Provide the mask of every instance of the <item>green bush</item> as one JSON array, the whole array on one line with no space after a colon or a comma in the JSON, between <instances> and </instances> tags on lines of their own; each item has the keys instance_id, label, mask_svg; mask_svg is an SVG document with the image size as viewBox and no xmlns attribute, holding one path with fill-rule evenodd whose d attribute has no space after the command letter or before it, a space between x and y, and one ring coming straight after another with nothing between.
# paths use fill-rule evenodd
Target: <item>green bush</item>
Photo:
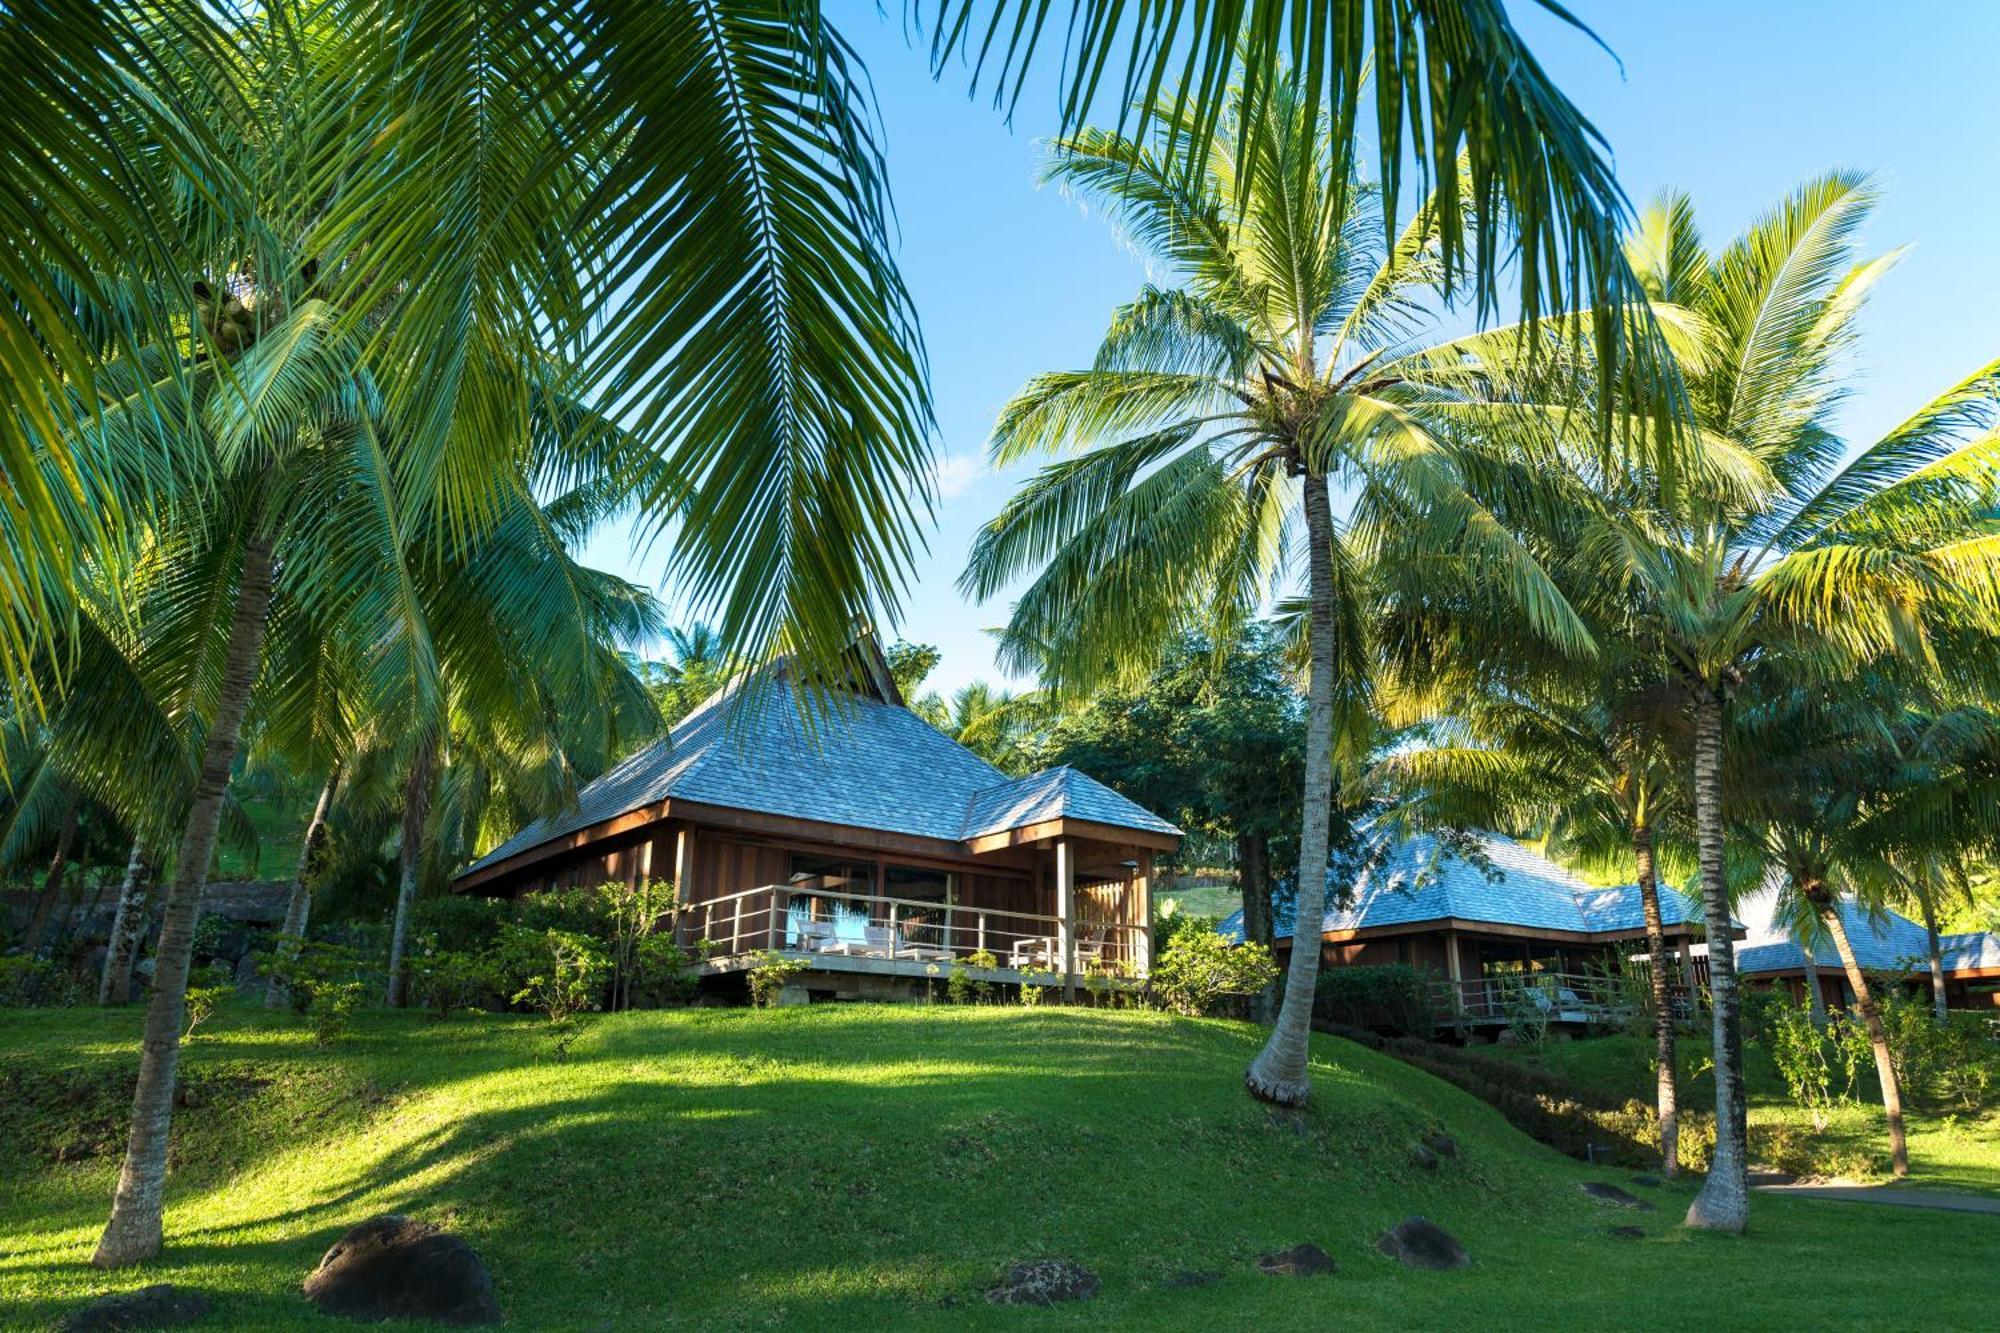
<instances>
[{"instance_id":1,"label":"green bush","mask_svg":"<svg viewBox=\"0 0 2000 1333\"><path fill-rule=\"evenodd\" d=\"M1431 992L1426 975L1405 964L1330 967L1322 969L1315 984L1314 1019L1323 1024L1382 1030L1404 1036L1427 1036L1431 1028Z\"/></svg>"},{"instance_id":2,"label":"green bush","mask_svg":"<svg viewBox=\"0 0 2000 1333\"><path fill-rule=\"evenodd\" d=\"M626 1004L653 1007L685 1004L695 996L699 974L697 959L690 951L680 948L669 934L641 936L633 945L630 965L631 976L626 988Z\"/></svg>"},{"instance_id":3,"label":"green bush","mask_svg":"<svg viewBox=\"0 0 2000 1333\"><path fill-rule=\"evenodd\" d=\"M366 994L366 987L360 981L317 981L310 986L310 998L305 1013L316 1044L322 1047L330 1046L346 1033L353 1013L361 1005Z\"/></svg>"},{"instance_id":4,"label":"green bush","mask_svg":"<svg viewBox=\"0 0 2000 1333\"><path fill-rule=\"evenodd\" d=\"M972 978L970 969L994 969L998 967L998 958L987 950L978 950L952 962L946 986L947 999L955 1005L992 1003L996 987L992 981Z\"/></svg>"},{"instance_id":5,"label":"green bush","mask_svg":"<svg viewBox=\"0 0 2000 1333\"><path fill-rule=\"evenodd\" d=\"M1186 1015L1205 1015L1219 1012L1225 1003L1261 992L1275 980L1279 972L1269 950L1257 943L1232 944L1214 931L1214 922L1206 918L1192 918L1173 933L1159 955L1151 976L1151 991L1169 1010Z\"/></svg>"},{"instance_id":6,"label":"green bush","mask_svg":"<svg viewBox=\"0 0 2000 1333\"><path fill-rule=\"evenodd\" d=\"M422 936L408 964L412 993L418 1002L446 1019L456 1010L476 1007L500 994L502 988L497 967L486 953L440 948L436 936Z\"/></svg>"},{"instance_id":7,"label":"green bush","mask_svg":"<svg viewBox=\"0 0 2000 1333\"><path fill-rule=\"evenodd\" d=\"M0 956L0 1007L70 1007L82 1002L82 990L68 973L51 961L25 956Z\"/></svg>"},{"instance_id":8,"label":"green bush","mask_svg":"<svg viewBox=\"0 0 2000 1333\"><path fill-rule=\"evenodd\" d=\"M787 958L775 952L766 951L756 954L757 961L746 974L753 1005L760 1008L772 1007L791 978L807 970L807 963L802 960Z\"/></svg>"},{"instance_id":9,"label":"green bush","mask_svg":"<svg viewBox=\"0 0 2000 1333\"><path fill-rule=\"evenodd\" d=\"M323 988L353 983L365 992L377 978L370 956L350 945L330 940L303 940L295 936L276 936L271 950L255 955L260 973L284 987L294 1012L305 1014L311 1010L316 996Z\"/></svg>"},{"instance_id":10,"label":"green bush","mask_svg":"<svg viewBox=\"0 0 2000 1333\"><path fill-rule=\"evenodd\" d=\"M189 974L185 995L184 1008L185 1028L182 1040L190 1039L197 1028L211 1017L224 1001L234 994L233 976L228 968L218 965L193 968Z\"/></svg>"}]
</instances>

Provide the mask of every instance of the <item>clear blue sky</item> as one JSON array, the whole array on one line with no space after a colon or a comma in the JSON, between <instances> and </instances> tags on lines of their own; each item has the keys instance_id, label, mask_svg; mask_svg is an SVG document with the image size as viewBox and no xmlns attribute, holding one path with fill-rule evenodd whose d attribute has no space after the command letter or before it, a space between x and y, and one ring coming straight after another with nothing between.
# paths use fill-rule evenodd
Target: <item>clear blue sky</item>
<instances>
[{"instance_id":1,"label":"clear blue sky","mask_svg":"<svg viewBox=\"0 0 2000 1333\"><path fill-rule=\"evenodd\" d=\"M1608 139L1627 195L1638 205L1666 185L1689 190L1711 241L1725 240L1802 178L1837 166L1873 171L1885 196L1863 240L1869 251L1915 246L1874 295L1845 418L1852 439L1881 431L1937 390L2000 352L2000 177L1994 153L2000 122L2000 4L1919 0L1893 5L1830 0L1569 0L1619 59L1516 0L1510 5L1541 61ZM968 606L953 587L974 530L999 508L1019 476L992 475L983 464L986 436L999 405L1035 371L1086 365L1111 308L1134 292L1144 269L1103 223L1054 191L1034 187L1039 140L1055 129L1052 97L1022 106L1011 130L984 98L968 100L962 78L933 84L894 16L878 22L874 6L854 0L836 7L877 82L901 235L899 259L925 325L940 431L939 519L905 605L902 635L941 646L943 661L931 684L947 689L995 672L985 628L1005 620L1005 605ZM660 561L632 558L623 532L605 532L588 551L591 561L656 585Z\"/></svg>"}]
</instances>

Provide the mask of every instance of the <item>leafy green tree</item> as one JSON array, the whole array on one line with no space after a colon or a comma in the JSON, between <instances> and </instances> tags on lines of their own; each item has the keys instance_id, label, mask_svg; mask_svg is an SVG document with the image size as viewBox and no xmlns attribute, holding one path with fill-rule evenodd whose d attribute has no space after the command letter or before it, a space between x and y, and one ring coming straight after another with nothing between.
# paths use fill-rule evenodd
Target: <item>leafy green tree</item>
<instances>
[{"instance_id":1,"label":"leafy green tree","mask_svg":"<svg viewBox=\"0 0 2000 1333\"><path fill-rule=\"evenodd\" d=\"M1665 665L1686 702L1692 726L1692 809L1707 921L1717 1084L1718 1144L1711 1171L1687 1218L1692 1226L1738 1231L1748 1219L1747 1154L1739 1015L1725 860L1725 726L1734 690L1763 661L1782 661L1793 679L1839 679L1884 656L1936 661L1938 625L1990 623L2000 569L1985 522L2000 444L1975 432L1991 418L2000 365L1982 366L1875 442L1851 453L1831 425L1856 314L1895 256L1855 263L1854 239L1875 198L1864 178L1837 173L1809 181L1718 254L1705 248L1687 198L1669 195L1646 212L1631 242L1632 259L1651 300L1688 333L1680 357L1705 466L1670 479L1640 467L1613 467L1595 477L1599 498L1569 534L1565 586L1605 598Z\"/></svg>"},{"instance_id":2,"label":"leafy green tree","mask_svg":"<svg viewBox=\"0 0 2000 1333\"><path fill-rule=\"evenodd\" d=\"M1530 627L1576 653L1589 652L1591 638L1538 562L1477 498L1480 482L1523 451L1551 448L1566 415L1529 392L1563 359L1563 337L1501 329L1427 345L1428 315L1450 284L1445 232L1457 233L1457 175L1385 246L1377 191L1338 171L1350 152L1306 87L1289 79L1271 88L1268 108L1239 100L1218 120L1167 97L1153 112L1150 142L1093 129L1056 142L1045 177L1095 200L1179 285L1147 288L1117 312L1091 368L1039 375L1001 411L991 447L996 462L1077 449L1035 476L978 535L960 586L983 600L1030 576L1003 638L1003 657L1071 693L1145 669L1180 632L1194 630L1226 643L1303 566L1309 660L1298 888L1300 920L1318 920L1322 908L1337 750L1365 747L1365 565L1383 532L1419 534L1432 557L1477 561ZM1305 1055L1318 950L1293 949L1284 1004L1270 1043L1246 1076L1256 1096L1291 1105L1308 1096ZM1190 180L1164 164L1195 153L1207 165ZM1329 488L1335 481L1350 507L1337 521ZM1509 478L1532 492L1533 474ZM1263 133L1238 132L1263 116Z\"/></svg>"}]
</instances>

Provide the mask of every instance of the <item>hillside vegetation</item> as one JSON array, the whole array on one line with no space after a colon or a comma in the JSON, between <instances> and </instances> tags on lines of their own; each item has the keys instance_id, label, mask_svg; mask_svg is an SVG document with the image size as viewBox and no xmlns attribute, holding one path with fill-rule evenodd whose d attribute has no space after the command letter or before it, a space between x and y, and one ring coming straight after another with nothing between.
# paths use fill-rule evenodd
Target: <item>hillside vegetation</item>
<instances>
[{"instance_id":1,"label":"hillside vegetation","mask_svg":"<svg viewBox=\"0 0 2000 1333\"><path fill-rule=\"evenodd\" d=\"M1471 1098L1397 1061L1334 1038L1318 1039L1314 1102L1303 1115L1274 1115L1244 1096L1239 1078L1260 1034L1249 1026L1130 1012L829 1005L809 1009L646 1012L599 1018L560 1060L533 1019L370 1014L342 1045L321 1051L292 1018L242 1006L217 1016L187 1048L167 1213L168 1255L139 1269L103 1274L85 1265L113 1184L140 1019L136 1012L0 1012L0 1323L34 1328L97 1293L169 1280L210 1291L216 1328L333 1328L302 1301L297 1284L344 1228L380 1211L408 1212L455 1228L487 1258L512 1326L541 1329L1050 1326L1311 1328L1463 1325L1605 1329L1768 1326L1773 1311L1812 1309L1817 1327L1895 1325L1920 1304L1927 1327L1990 1327L1988 1219L1759 1198L1747 1238L1690 1235L1677 1227L1688 1187L1647 1188L1542 1149ZM980 1296L1009 1260L1069 1257L1102 1276L1096 1300L1043 1313L991 1307ZM1406 1272L1371 1249L1378 1233L1411 1213L1427 1216L1461 1238L1476 1264L1463 1273ZM1254 1271L1256 1255L1308 1240L1340 1261L1330 1278L1282 1279ZM1660 1207L1637 1215L1592 1204L1576 1187L1589 1178L1622 1182ZM1410 1142L1440 1129L1460 1147L1433 1172L1412 1164ZM1206 1287L1169 1286L1188 1271L1222 1275ZM1608 1227L1637 1223L1643 1240L1611 1238Z\"/></svg>"}]
</instances>

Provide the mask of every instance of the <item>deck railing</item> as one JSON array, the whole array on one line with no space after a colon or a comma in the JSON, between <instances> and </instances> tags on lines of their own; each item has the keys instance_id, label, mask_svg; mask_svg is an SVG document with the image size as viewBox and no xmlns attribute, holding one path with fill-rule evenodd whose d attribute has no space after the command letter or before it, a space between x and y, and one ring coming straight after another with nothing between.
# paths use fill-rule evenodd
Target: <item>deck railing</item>
<instances>
[{"instance_id":1,"label":"deck railing","mask_svg":"<svg viewBox=\"0 0 2000 1333\"><path fill-rule=\"evenodd\" d=\"M1541 972L1521 974L1506 974L1454 981L1439 979L1432 986L1434 1017L1439 1026L1522 1022L1595 1023L1623 1023L1643 1011L1651 999L1649 986L1635 986L1602 974ZM1669 1002L1677 1019L1684 1021L1693 1016L1696 997L1678 982L1669 987Z\"/></svg>"},{"instance_id":2,"label":"deck railing","mask_svg":"<svg viewBox=\"0 0 2000 1333\"><path fill-rule=\"evenodd\" d=\"M781 885L768 885L681 907L676 914L676 935L686 945L704 944L711 958L730 958L760 951L944 965L990 954L997 970L1021 971L1032 968L1059 975L1065 972L1061 955L1061 919L1053 915ZM1143 972L1145 931L1132 924L1081 920L1074 924L1071 971L1084 975L1094 970L1130 975Z\"/></svg>"}]
</instances>

